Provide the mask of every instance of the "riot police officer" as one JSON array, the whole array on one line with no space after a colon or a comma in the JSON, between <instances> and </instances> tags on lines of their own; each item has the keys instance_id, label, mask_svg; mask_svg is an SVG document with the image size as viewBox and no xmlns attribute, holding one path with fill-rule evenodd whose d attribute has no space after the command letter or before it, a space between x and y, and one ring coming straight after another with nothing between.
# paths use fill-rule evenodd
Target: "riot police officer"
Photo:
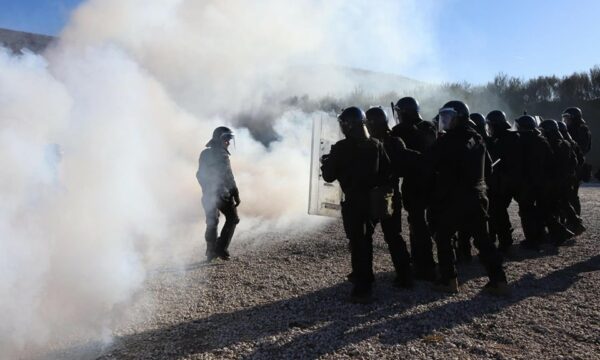
<instances>
[{"instance_id":1,"label":"riot police officer","mask_svg":"<svg viewBox=\"0 0 600 360\"><path fill-rule=\"evenodd\" d=\"M472 258L471 242L470 242L472 235L467 231L461 228L455 236L456 241L457 261L470 263ZM483 139L487 148L489 145L490 138L487 129L486 121L482 114L478 113L470 113L469 117L470 121L468 123ZM488 153L486 154L485 161L485 180L487 184L491 175L492 169L492 163ZM490 231L490 237L494 243L495 234Z\"/></svg>"},{"instance_id":2,"label":"riot police officer","mask_svg":"<svg viewBox=\"0 0 600 360\"><path fill-rule=\"evenodd\" d=\"M489 277L489 281L483 289L496 294L506 294L508 290L507 280L502 265L502 257L489 238L487 222L487 210L488 202L485 192L484 169L486 150L483 138L468 125L469 117L468 105L460 101L449 101L439 111L439 120L440 128L446 131L445 135L439 138L434 145L427 153L427 158L436 176L432 206L436 207L437 218L435 233L435 239L437 246L440 277L436 285L437 290L448 292L458 292L458 285L454 251L451 244L451 237L458 230L462 228L472 234L479 249L479 255Z\"/></svg>"},{"instance_id":3,"label":"riot police officer","mask_svg":"<svg viewBox=\"0 0 600 360\"><path fill-rule=\"evenodd\" d=\"M420 155L416 152L407 149L403 141L399 138L391 136L391 131L388 124L388 117L384 110L380 107L371 107L366 113L366 126L371 136L382 143L391 163L392 175L390 179L390 185L392 186L394 193L392 200L393 206L393 213L391 217L386 219L381 219L381 225L385 240L387 244L396 273L395 285L399 287L406 288L412 287L412 280L410 274L410 260L405 241L401 234L402 228L402 218L401 214L402 202L402 197L399 184L399 178L404 176L415 167Z\"/></svg>"},{"instance_id":4,"label":"riot police officer","mask_svg":"<svg viewBox=\"0 0 600 360\"><path fill-rule=\"evenodd\" d=\"M434 281L436 277L435 272L435 263L433 259L432 245L433 245L429 227L426 221L426 210L428 206L428 195L431 182L417 167L413 172L407 173L402 182L403 204L408 214L409 235L412 259L414 267L414 277L421 280ZM392 136L401 138L408 149L422 153L431 147L436 138L436 130L434 125L421 119L419 103L413 97L402 97L394 106L399 122L392 130Z\"/></svg>"},{"instance_id":5,"label":"riot police officer","mask_svg":"<svg viewBox=\"0 0 600 360\"><path fill-rule=\"evenodd\" d=\"M577 235L579 235L586 231L586 229L582 222L581 217L577 214L571 201L575 190L579 185L578 169L585 163L585 157L577 142L575 142L568 131L566 124L560 120L558 123L559 130L564 139L570 146L572 151L575 155L577 165L574 171L572 170L568 173L569 185L566 192L559 194L561 198L561 211L566 223L567 228Z\"/></svg>"},{"instance_id":6,"label":"riot police officer","mask_svg":"<svg viewBox=\"0 0 600 360\"><path fill-rule=\"evenodd\" d=\"M488 149L493 163L493 169L488 184L488 194L490 202L489 208L491 232L497 235L499 250L504 253L508 253L513 243L513 230L507 210L512 200L519 201L519 187L521 183L522 169L522 154L520 148L519 134L511 129L511 125L508 121L504 112L497 109L487 114L486 119L490 137Z\"/></svg>"},{"instance_id":7,"label":"riot police officer","mask_svg":"<svg viewBox=\"0 0 600 360\"><path fill-rule=\"evenodd\" d=\"M234 136L233 132L229 128L222 126L215 129L211 139L206 145L206 149L201 152L199 160L199 166L196 176L203 193L202 202L206 218L206 227L205 238L207 245L206 254L208 262L218 257L226 261L230 259L228 248L239 220L237 209L240 203L239 193L231 167L228 148ZM224 214L226 220L219 237L217 237L219 217L220 213Z\"/></svg>"},{"instance_id":8,"label":"riot police officer","mask_svg":"<svg viewBox=\"0 0 600 360\"><path fill-rule=\"evenodd\" d=\"M538 201L539 207L542 212L545 224L548 228L551 241L556 245L560 245L573 236L572 232L559 222L560 210L560 200L561 194L567 193L569 186L569 174L575 171L577 164L576 156L567 142L563 139L556 121L548 118L540 123L539 127L550 145L551 150L550 157L550 163L546 170L545 184L543 196Z\"/></svg>"},{"instance_id":9,"label":"riot police officer","mask_svg":"<svg viewBox=\"0 0 600 360\"><path fill-rule=\"evenodd\" d=\"M391 174L390 162L381 143L370 137L365 126L366 117L364 112L355 106L344 109L338 117L338 121L345 138L332 146L330 154L323 156L321 168L323 179L328 182L339 181L345 198L342 204L342 215L344 228L350 243L353 289L351 295L351 301L359 303L368 303L372 301L371 285L374 279L372 265L372 237L374 223L369 210L371 190L380 185L389 183Z\"/></svg>"},{"instance_id":10,"label":"riot police officer","mask_svg":"<svg viewBox=\"0 0 600 360\"><path fill-rule=\"evenodd\" d=\"M540 207L540 201L544 195L544 189L546 185L547 168L551 165L551 149L548 142L537 129L538 124L535 118L529 115L523 115L515 120L515 124L519 135L522 158L522 164L521 185L519 191L519 213L521 220L525 240L520 243L521 247L529 250L540 251L540 245L544 239L544 223L543 219L544 215Z\"/></svg>"},{"instance_id":11,"label":"riot police officer","mask_svg":"<svg viewBox=\"0 0 600 360\"><path fill-rule=\"evenodd\" d=\"M567 126L569 134L578 145L584 156L591 150L591 133L583 118L581 109L574 107L566 108L562 115L562 119ZM578 181L570 196L571 202L578 215L581 215L581 206L578 192L581 181L589 181L591 177L591 166L585 163L585 158L584 162L578 166Z\"/></svg>"}]
</instances>

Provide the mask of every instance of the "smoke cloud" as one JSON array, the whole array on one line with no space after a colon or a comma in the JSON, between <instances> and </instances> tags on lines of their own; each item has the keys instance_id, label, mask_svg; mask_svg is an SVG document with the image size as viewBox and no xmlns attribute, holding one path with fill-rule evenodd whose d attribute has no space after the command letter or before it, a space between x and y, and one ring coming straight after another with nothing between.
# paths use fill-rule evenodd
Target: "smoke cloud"
<instances>
[{"instance_id":1,"label":"smoke cloud","mask_svg":"<svg viewBox=\"0 0 600 360\"><path fill-rule=\"evenodd\" d=\"M288 97L307 94L313 98L328 95L343 96L355 90L357 82L344 71L322 65L335 64L381 68L394 64L398 71L430 58L433 42L425 18L432 16L432 5L414 1L305 1L301 2L224 0L214 1L154 0L91 0L78 7L57 43L42 56L28 53L17 57L2 49L0 55L0 243L0 358L27 356L64 337L79 334L103 338L143 284L149 270L163 264L190 260L179 255L191 252L197 260L202 255L204 219L200 202L201 192L195 177L198 155L217 125L233 126L237 134L232 161L242 200L240 225L233 242L255 237L265 230L317 226L324 220L305 216L307 209L311 126L313 118L332 115L280 104ZM272 136L260 137L270 131Z\"/></svg>"}]
</instances>

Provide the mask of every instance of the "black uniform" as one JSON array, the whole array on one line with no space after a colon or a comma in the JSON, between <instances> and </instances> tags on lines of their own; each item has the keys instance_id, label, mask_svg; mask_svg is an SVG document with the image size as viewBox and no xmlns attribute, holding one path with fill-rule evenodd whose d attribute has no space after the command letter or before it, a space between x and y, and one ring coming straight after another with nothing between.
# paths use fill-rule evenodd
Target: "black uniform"
<instances>
[{"instance_id":1,"label":"black uniform","mask_svg":"<svg viewBox=\"0 0 600 360\"><path fill-rule=\"evenodd\" d=\"M459 229L463 229L472 234L479 249L481 260L485 267L491 282L497 282L506 281L501 257L488 236L487 217L488 200L485 193L486 186L484 180L486 149L482 137L475 131L466 125L460 125L450 130L436 142L427 154L427 158L436 174L434 197L432 204L437 214L435 236L438 252L438 259L440 271L440 279L443 284L457 277L455 265L455 257L451 242L452 235Z\"/></svg>"},{"instance_id":2,"label":"black uniform","mask_svg":"<svg viewBox=\"0 0 600 360\"><path fill-rule=\"evenodd\" d=\"M411 172L418 163L421 157L419 153L407 149L405 144L400 138L394 137L387 133L381 140L383 144L385 151L390 160L392 173L390 183L394 190L393 203L393 213L391 217L380 221L385 240L387 244L396 273L396 283L401 286L410 286L410 260L405 241L401 234L402 230L402 217L401 213L402 205L402 196L399 184L399 178Z\"/></svg>"},{"instance_id":3,"label":"black uniform","mask_svg":"<svg viewBox=\"0 0 600 360\"><path fill-rule=\"evenodd\" d=\"M389 182L391 172L389 159L381 143L372 138L359 139L347 138L333 145L330 154L324 158L321 169L324 181L331 182L338 180L344 194L344 200L342 204L342 215L345 232L350 241L352 273L355 286L354 293L369 293L374 279L372 265L372 236L374 223L369 213L369 193L375 187Z\"/></svg>"},{"instance_id":4,"label":"black uniform","mask_svg":"<svg viewBox=\"0 0 600 360\"><path fill-rule=\"evenodd\" d=\"M230 154L227 149L220 145L218 141L212 141L208 143L206 149L201 152L199 160L199 166L196 176L202 188L203 193L202 202L206 217L206 226L205 239L207 243L206 255L210 259L215 256L228 256L228 248L239 220L234 200L239 198L239 192L235 181L230 162ZM226 220L219 237L217 237L220 211L224 214Z\"/></svg>"},{"instance_id":5,"label":"black uniform","mask_svg":"<svg viewBox=\"0 0 600 360\"><path fill-rule=\"evenodd\" d=\"M551 239L556 243L561 243L570 235L564 225L559 222L559 218L561 211L561 201L570 187L570 176L575 170L577 166L577 161L576 156L568 142L567 143L557 131L552 133L544 133L551 147L550 161L546 169L547 173L543 196L538 200L538 206L542 212L545 223L548 228ZM576 213L568 213L571 221L576 221ZM566 210L563 206L562 210Z\"/></svg>"},{"instance_id":6,"label":"black uniform","mask_svg":"<svg viewBox=\"0 0 600 360\"><path fill-rule=\"evenodd\" d=\"M415 276L418 278L433 279L435 272L435 263L433 257L431 234L426 219L426 211L429 201L429 194L431 186L431 180L422 168L415 166L407 172L402 182L403 204L408 214L407 219L409 223L412 259L415 269ZM392 136L401 138L409 149L423 154L431 145L435 141L436 131L431 123L418 119L412 120L403 118L402 122L392 129Z\"/></svg>"},{"instance_id":7,"label":"black uniform","mask_svg":"<svg viewBox=\"0 0 600 360\"><path fill-rule=\"evenodd\" d=\"M489 210L490 220L490 232L497 236L500 250L508 250L513 242L512 234L513 230L507 210L512 200L512 199L519 200L518 196L521 183L522 171L522 155L520 147L520 142L518 133L507 129L498 129L490 139L488 149L494 166L488 182L488 194L490 202Z\"/></svg>"},{"instance_id":8,"label":"black uniform","mask_svg":"<svg viewBox=\"0 0 600 360\"><path fill-rule=\"evenodd\" d=\"M568 131L572 138L578 145L584 156L591 150L591 133L586 123L582 119L571 123L568 127ZM570 193L570 201L578 215L581 215L581 206L578 194L580 182L585 180L589 181L591 171L591 167L585 163L585 157L583 162L579 165L577 170L578 180Z\"/></svg>"},{"instance_id":9,"label":"black uniform","mask_svg":"<svg viewBox=\"0 0 600 360\"><path fill-rule=\"evenodd\" d=\"M472 235L467 229L460 229L456 235L456 242L455 246L457 253L457 258L458 262L470 262L472 257L471 239ZM485 120L480 114L472 113L470 116L471 120L469 124L483 139L486 148L489 148L489 144L492 140L491 137L487 134ZM485 157L485 166L484 170L485 179L485 183L488 184L492 173L492 160L489 151ZM492 231L492 227L490 226L489 231L489 235L494 243L496 234ZM480 117L479 121L472 123L474 114ZM479 245L474 241L476 249Z\"/></svg>"},{"instance_id":10,"label":"black uniform","mask_svg":"<svg viewBox=\"0 0 600 360\"><path fill-rule=\"evenodd\" d=\"M544 216L542 209L540 207L540 199L543 203L544 190L546 183L546 178L551 159L551 149L547 140L542 136L540 132L537 130L519 131L522 155L522 168L521 185L519 191L519 213L525 238L524 246L536 249L543 240Z\"/></svg>"}]
</instances>

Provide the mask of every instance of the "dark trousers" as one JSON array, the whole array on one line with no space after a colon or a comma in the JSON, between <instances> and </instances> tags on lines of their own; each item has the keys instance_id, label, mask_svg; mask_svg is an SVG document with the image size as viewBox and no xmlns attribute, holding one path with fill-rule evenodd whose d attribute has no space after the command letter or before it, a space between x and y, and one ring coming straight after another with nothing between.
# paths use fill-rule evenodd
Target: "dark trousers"
<instances>
[{"instance_id":1,"label":"dark trousers","mask_svg":"<svg viewBox=\"0 0 600 360\"><path fill-rule=\"evenodd\" d=\"M480 259L491 281L497 281L506 280L502 265L502 257L490 239L488 231L487 218L488 198L482 193L476 192L457 197L461 200L438 204L435 237L438 253L438 261L440 273L440 279L444 282L457 277L455 252L452 243L452 236L459 230L464 230L471 234L478 248Z\"/></svg>"},{"instance_id":2,"label":"dark trousers","mask_svg":"<svg viewBox=\"0 0 600 360\"><path fill-rule=\"evenodd\" d=\"M237 213L237 208L235 207L232 199L226 200L206 196L202 198L202 202L206 218L206 224L205 239L207 244L206 255L208 256L216 254L221 254L227 251L236 227L240 220ZM225 217L225 223L221 231L220 236L218 236L218 228L220 213L223 213Z\"/></svg>"},{"instance_id":3,"label":"dark trousers","mask_svg":"<svg viewBox=\"0 0 600 360\"><path fill-rule=\"evenodd\" d=\"M355 289L360 292L370 290L372 282L374 281L373 268L373 257L372 236L374 229L374 222L370 219L368 211L369 207L368 194L361 194L348 197L342 203L342 216L345 233L350 242L351 262L353 281L355 285Z\"/></svg>"},{"instance_id":4,"label":"dark trousers","mask_svg":"<svg viewBox=\"0 0 600 360\"><path fill-rule=\"evenodd\" d=\"M408 215L407 220L409 224L409 238L413 265L416 273L435 271L435 263L433 257L433 242L429 226L426 220L426 214L427 202L426 197L417 180L405 178L402 184L402 191L405 209Z\"/></svg>"},{"instance_id":5,"label":"dark trousers","mask_svg":"<svg viewBox=\"0 0 600 360\"><path fill-rule=\"evenodd\" d=\"M425 207L412 207L406 209L408 214L407 218L409 225L409 237L411 248L412 261L416 272L426 272L435 269L435 263L433 257L433 242L428 225L426 221L425 211Z\"/></svg>"},{"instance_id":6,"label":"dark trousers","mask_svg":"<svg viewBox=\"0 0 600 360\"><path fill-rule=\"evenodd\" d=\"M571 205L576 213L577 217L581 215L581 206L580 199L578 194L580 185L580 181L578 180L573 183L573 185L569 191L568 197Z\"/></svg>"},{"instance_id":7,"label":"dark trousers","mask_svg":"<svg viewBox=\"0 0 600 360\"><path fill-rule=\"evenodd\" d=\"M512 226L508 212L508 208L513 198L517 200L517 189L507 186L499 186L496 188L490 188L489 197L490 234L491 233L498 237L499 247L507 249L512 245L513 241L512 234L514 230Z\"/></svg>"},{"instance_id":8,"label":"dark trousers","mask_svg":"<svg viewBox=\"0 0 600 360\"><path fill-rule=\"evenodd\" d=\"M569 193L571 190L570 186L562 192L558 194L559 196L560 217L563 219L567 226L571 226L578 225L582 224L582 219L578 215L569 198Z\"/></svg>"},{"instance_id":9,"label":"dark trousers","mask_svg":"<svg viewBox=\"0 0 600 360\"><path fill-rule=\"evenodd\" d=\"M537 204L540 210L544 227L548 228L549 235L552 241L561 239L568 232L564 224L559 221L561 212L560 200L560 196L559 194L562 189L559 183L553 183L545 193L544 196L539 197Z\"/></svg>"},{"instance_id":10,"label":"dark trousers","mask_svg":"<svg viewBox=\"0 0 600 360\"><path fill-rule=\"evenodd\" d=\"M526 241L533 244L539 244L543 241L544 235L544 213L540 206L540 201L542 195L535 187L530 185L531 186L525 186L519 190L519 194L517 200L519 204L519 214L524 235Z\"/></svg>"},{"instance_id":11,"label":"dark trousers","mask_svg":"<svg viewBox=\"0 0 600 360\"><path fill-rule=\"evenodd\" d=\"M391 217L380 221L384 239L387 244L391 258L396 274L399 278L405 278L409 276L410 270L410 260L405 241L401 233L402 231L402 217L401 213L402 203L401 195L397 192L392 199L394 212Z\"/></svg>"}]
</instances>

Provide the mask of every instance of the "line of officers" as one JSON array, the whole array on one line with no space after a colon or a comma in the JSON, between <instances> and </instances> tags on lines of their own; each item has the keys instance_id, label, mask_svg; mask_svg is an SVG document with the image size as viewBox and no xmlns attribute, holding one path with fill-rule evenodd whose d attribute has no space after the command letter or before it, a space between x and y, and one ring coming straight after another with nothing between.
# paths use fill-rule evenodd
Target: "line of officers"
<instances>
[{"instance_id":1,"label":"line of officers","mask_svg":"<svg viewBox=\"0 0 600 360\"><path fill-rule=\"evenodd\" d=\"M524 237L520 247L539 252L542 242L559 246L585 231L580 215L581 209L578 195L579 183L592 168L585 164L585 155L591 148L591 135L578 108L565 109L561 121L541 120L525 114L515 120L516 132L502 111L494 110L485 117L477 113L471 113L463 101L450 101L443 106L433 121L423 121L417 99L406 97L399 100L394 107L398 123L391 130L386 112L380 107L373 107L364 112L358 107L347 107L337 118L345 138L332 146L330 153L321 158L323 179L328 182L339 181L344 195L342 206L343 225L349 241L352 271L347 277L353 284L350 301L361 303L372 302L373 265L372 237L376 224L380 222L396 273L395 285L402 288L412 288L414 279L433 282L437 291L458 293L456 260L471 261L471 238L489 278L483 290L496 295L504 295L510 293L502 259L511 253L513 245L513 230L507 209L512 200L517 201ZM391 216L372 218L370 203L373 190L383 186L393 187ZM408 212L410 255L401 232L401 207ZM433 240L437 247L437 267L433 255Z\"/></svg>"}]
</instances>

